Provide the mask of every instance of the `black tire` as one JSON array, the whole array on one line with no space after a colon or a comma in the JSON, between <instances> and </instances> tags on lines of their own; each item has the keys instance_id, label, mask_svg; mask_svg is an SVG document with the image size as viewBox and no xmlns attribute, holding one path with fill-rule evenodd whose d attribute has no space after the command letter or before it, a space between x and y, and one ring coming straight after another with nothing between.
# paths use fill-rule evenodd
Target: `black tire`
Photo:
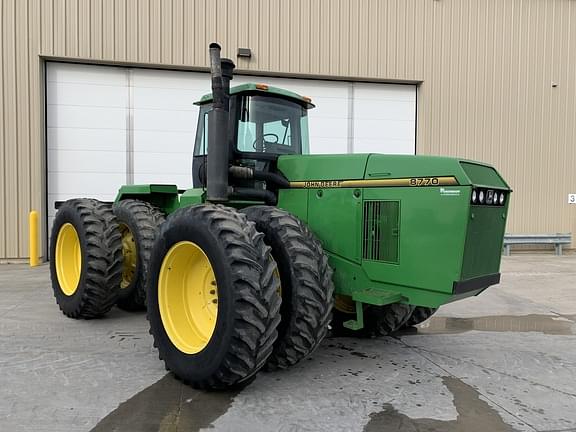
<instances>
[{"instance_id":1,"label":"black tire","mask_svg":"<svg viewBox=\"0 0 576 432\"><path fill-rule=\"evenodd\" d=\"M128 276L127 261L123 265L123 272L117 304L120 308L129 311L145 310L146 293L150 256L154 242L159 232L161 224L165 221L164 212L147 202L133 199L126 199L114 205L113 210L119 224L123 242L122 250L125 257L131 251L124 243L134 241L135 259L135 269L132 277Z\"/></svg>"},{"instance_id":2,"label":"black tire","mask_svg":"<svg viewBox=\"0 0 576 432\"><path fill-rule=\"evenodd\" d=\"M325 337L328 331L333 304L334 286L332 280L332 271L322 247L315 235L298 218L283 210L268 206L253 206L242 210L250 220L256 223L256 229L264 234L264 240L272 249L272 254L278 266L281 282L282 306L280 311L281 321L278 330L278 337L271 355L265 367L267 371L288 368L311 354Z\"/></svg>"},{"instance_id":3,"label":"black tire","mask_svg":"<svg viewBox=\"0 0 576 432\"><path fill-rule=\"evenodd\" d=\"M344 322L355 319L357 315L334 310L334 318L332 322L332 335L339 336L369 338L387 336L402 328L411 316L413 311L413 307L407 304L396 303L382 306L364 305L364 327L356 331L348 329L343 326Z\"/></svg>"},{"instance_id":4,"label":"black tire","mask_svg":"<svg viewBox=\"0 0 576 432\"><path fill-rule=\"evenodd\" d=\"M100 317L107 313L113 306L118 298L122 267L121 236L111 206L93 199L72 199L64 203L57 212L52 229L50 248L50 268L52 285L57 303L64 314L71 318L81 318L88 319ZM62 228L68 224L72 225L77 234L80 248L81 263L78 284L73 293L66 294L59 280L57 269L58 254L56 253L58 236Z\"/></svg>"},{"instance_id":5,"label":"black tire","mask_svg":"<svg viewBox=\"0 0 576 432\"><path fill-rule=\"evenodd\" d=\"M166 367L187 384L200 389L221 389L244 386L253 380L272 352L273 344L277 337L281 299L278 293L279 283L276 264L271 256L269 247L265 245L263 235L257 232L253 223L249 222L244 215L231 208L207 204L183 208L173 213L162 226L152 252L147 296L148 300L147 315L155 345L158 349L160 359L164 360ZM214 330L205 347L195 354L187 354L176 347L165 330L159 310L158 283L163 260L172 246L184 241L192 242L203 251L210 262L215 276L218 296L218 313Z\"/></svg>"},{"instance_id":6,"label":"black tire","mask_svg":"<svg viewBox=\"0 0 576 432\"><path fill-rule=\"evenodd\" d=\"M407 304L397 303L381 306L375 306L371 305L367 307L364 313L365 327L365 331L369 337L374 337L387 336L403 327L410 317L413 311L413 306Z\"/></svg>"},{"instance_id":7,"label":"black tire","mask_svg":"<svg viewBox=\"0 0 576 432\"><path fill-rule=\"evenodd\" d=\"M409 327L414 326L421 323L425 321L429 318L436 312L437 308L425 307L417 306L419 307L415 307L410 317L404 325L404 327Z\"/></svg>"}]
</instances>

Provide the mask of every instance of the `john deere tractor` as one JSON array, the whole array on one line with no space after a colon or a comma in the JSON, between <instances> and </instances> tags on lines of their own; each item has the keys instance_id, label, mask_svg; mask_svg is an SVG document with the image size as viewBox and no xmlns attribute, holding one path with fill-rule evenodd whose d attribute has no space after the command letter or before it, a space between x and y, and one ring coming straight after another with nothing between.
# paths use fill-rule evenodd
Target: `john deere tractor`
<instances>
[{"instance_id":1,"label":"john deere tractor","mask_svg":"<svg viewBox=\"0 0 576 432\"><path fill-rule=\"evenodd\" d=\"M56 215L51 238L51 277L56 300L64 314L73 318L100 318L116 304L131 311L146 308L154 343L167 368L190 385L208 390L249 384L260 369L274 370L290 367L312 353L330 330L369 336L384 335L426 319L441 305L478 294L500 281L499 262L511 189L494 168L482 163L443 157L372 154L309 155L307 111L315 106L309 98L264 84L245 84L230 89L234 66L231 60L220 58L220 46L210 44L212 93L197 102L200 108L192 167L195 189L181 190L175 185L128 185L121 187L113 204L90 199L66 200Z\"/></svg>"}]
</instances>

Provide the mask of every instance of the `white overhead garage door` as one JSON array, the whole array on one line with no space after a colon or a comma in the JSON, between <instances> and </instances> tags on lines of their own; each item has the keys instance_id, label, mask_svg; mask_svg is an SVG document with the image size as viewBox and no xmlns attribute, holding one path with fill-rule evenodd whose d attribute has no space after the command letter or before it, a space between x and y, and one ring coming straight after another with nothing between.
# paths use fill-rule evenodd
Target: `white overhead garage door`
<instances>
[{"instance_id":1,"label":"white overhead garage door","mask_svg":"<svg viewBox=\"0 0 576 432\"><path fill-rule=\"evenodd\" d=\"M92 197L112 202L119 187L127 183L173 183L184 189L192 186L191 166L198 108L192 103L211 90L209 76L205 73L57 63L49 62L47 66L47 154L49 227L55 214L54 202L76 197ZM412 85L387 84L240 76L235 76L233 83L262 82L289 89L312 98L317 107L309 112L311 153L377 152L382 153L415 154L416 87Z\"/></svg>"}]
</instances>

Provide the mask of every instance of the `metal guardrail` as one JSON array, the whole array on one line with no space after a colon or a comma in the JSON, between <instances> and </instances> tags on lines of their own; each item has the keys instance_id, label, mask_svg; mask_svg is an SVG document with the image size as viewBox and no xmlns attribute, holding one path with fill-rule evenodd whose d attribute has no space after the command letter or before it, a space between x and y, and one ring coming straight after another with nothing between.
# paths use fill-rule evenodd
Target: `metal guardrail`
<instances>
[{"instance_id":1,"label":"metal guardrail","mask_svg":"<svg viewBox=\"0 0 576 432\"><path fill-rule=\"evenodd\" d=\"M555 246L555 252L558 256L562 255L563 245L570 244L572 243L572 237L570 232L566 234L531 234L527 235L517 234L506 234L504 238L504 255L509 256L510 254L510 246L518 244L550 244Z\"/></svg>"}]
</instances>

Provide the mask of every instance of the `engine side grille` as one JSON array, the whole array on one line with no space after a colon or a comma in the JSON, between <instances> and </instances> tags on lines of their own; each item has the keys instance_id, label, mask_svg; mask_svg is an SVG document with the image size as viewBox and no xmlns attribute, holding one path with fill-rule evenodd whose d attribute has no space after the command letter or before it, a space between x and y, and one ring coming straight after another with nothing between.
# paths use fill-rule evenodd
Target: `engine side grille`
<instances>
[{"instance_id":1,"label":"engine side grille","mask_svg":"<svg viewBox=\"0 0 576 432\"><path fill-rule=\"evenodd\" d=\"M398 263L399 259L399 227L400 205L400 201L365 201L363 211L363 259L393 263Z\"/></svg>"}]
</instances>

